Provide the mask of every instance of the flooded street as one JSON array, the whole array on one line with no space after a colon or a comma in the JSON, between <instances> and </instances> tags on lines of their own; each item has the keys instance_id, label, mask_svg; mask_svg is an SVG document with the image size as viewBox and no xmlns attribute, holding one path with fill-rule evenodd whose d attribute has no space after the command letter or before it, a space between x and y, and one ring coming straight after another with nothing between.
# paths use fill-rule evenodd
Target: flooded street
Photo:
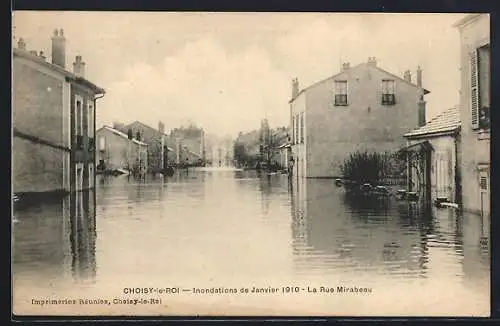
<instances>
[{"instance_id":1,"label":"flooded street","mask_svg":"<svg viewBox=\"0 0 500 326\"><path fill-rule=\"evenodd\" d=\"M190 171L143 181L125 177L97 177L96 193L84 193L65 201L20 207L14 212L13 235L13 277L19 312L26 310L37 314L66 313L147 314L147 309L95 306L32 306L32 298L62 297L125 298L123 288L150 287L210 288L273 287L300 287L300 292L264 296L232 294L204 295L185 291L175 295L162 295L162 307L152 307L150 313L205 313L290 315L299 314L338 315L444 315L489 314L489 276L490 270L489 239L489 220L473 215L459 216L450 208L434 209L431 213L392 198L382 202L350 198L329 179L290 180L284 175L259 176L253 171ZM338 286L372 288L370 294L335 294L315 293L311 290Z\"/></svg>"}]
</instances>

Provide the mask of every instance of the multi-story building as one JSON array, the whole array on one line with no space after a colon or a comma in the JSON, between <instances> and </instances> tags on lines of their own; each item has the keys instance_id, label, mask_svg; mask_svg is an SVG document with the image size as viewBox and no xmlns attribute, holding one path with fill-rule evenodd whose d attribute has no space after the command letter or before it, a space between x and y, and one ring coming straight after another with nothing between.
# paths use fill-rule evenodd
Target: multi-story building
<instances>
[{"instance_id":1,"label":"multi-story building","mask_svg":"<svg viewBox=\"0 0 500 326\"><path fill-rule=\"evenodd\" d=\"M470 14L455 24L459 31L461 40L460 53L461 86L460 93L460 116L462 123L461 136L462 148L459 157L463 182L462 193L462 204L464 210L489 215L490 211L490 86L491 73L490 66L491 59L490 40L490 18L488 14Z\"/></svg>"},{"instance_id":2,"label":"multi-story building","mask_svg":"<svg viewBox=\"0 0 500 326\"><path fill-rule=\"evenodd\" d=\"M14 193L67 192L94 188L95 182L95 114L97 99L104 96L104 90L85 79L85 64L80 56L76 56L72 73L66 69L66 40L62 28L54 31L52 39L52 49L51 62L47 59L43 52L28 51L22 38L18 40L17 48L13 48L13 123L12 172Z\"/></svg>"},{"instance_id":3,"label":"multi-story building","mask_svg":"<svg viewBox=\"0 0 500 326\"><path fill-rule=\"evenodd\" d=\"M341 165L352 151L374 151L379 152L396 151L405 145L404 134L425 123L425 104L424 95L430 92L422 87L422 69L417 68L417 84L412 83L410 71L406 71L403 78L386 71L379 67L375 58L371 57L367 61L351 68L348 63L343 64L342 70L337 74L299 91L298 79L294 79L292 85L292 98L290 102L290 121L292 141L292 158L294 162L294 175L298 177L341 177Z\"/></svg>"},{"instance_id":4,"label":"multi-story building","mask_svg":"<svg viewBox=\"0 0 500 326\"><path fill-rule=\"evenodd\" d=\"M184 148L188 150L186 151L197 156L203 160L206 160L206 154L205 133L203 129L192 124L187 127L176 128L172 130L169 136L169 143L178 143L181 149Z\"/></svg>"},{"instance_id":5,"label":"multi-story building","mask_svg":"<svg viewBox=\"0 0 500 326\"><path fill-rule=\"evenodd\" d=\"M163 173L167 166L169 160L168 157L172 155L172 149L167 146L166 137L167 137L164 131L164 127L163 123L159 122L158 130L139 121L135 121L122 127L120 131L127 134L130 132L134 135L139 135L142 142L146 143L148 148L147 161L147 173Z\"/></svg>"},{"instance_id":6,"label":"multi-story building","mask_svg":"<svg viewBox=\"0 0 500 326\"><path fill-rule=\"evenodd\" d=\"M144 174L147 170L147 144L134 138L133 135L127 135L120 131L108 126L104 126L96 131L97 145L96 154L98 163L97 170L112 172L112 171L123 170L133 174Z\"/></svg>"}]
</instances>

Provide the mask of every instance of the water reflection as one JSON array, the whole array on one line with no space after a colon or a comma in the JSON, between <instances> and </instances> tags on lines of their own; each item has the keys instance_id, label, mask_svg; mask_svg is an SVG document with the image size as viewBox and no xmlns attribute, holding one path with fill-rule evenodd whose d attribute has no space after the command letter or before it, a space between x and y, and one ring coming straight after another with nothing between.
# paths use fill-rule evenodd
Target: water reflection
<instances>
[{"instance_id":1,"label":"water reflection","mask_svg":"<svg viewBox=\"0 0 500 326\"><path fill-rule=\"evenodd\" d=\"M452 209L436 209L428 205L397 200L391 197L385 198L378 198L354 195L335 187L332 180L295 180L290 187L293 244L296 268L302 273L308 273L311 269L334 274L342 270L351 272L360 277L374 273L409 278L426 278L434 276L443 277L443 273L471 279L488 280L489 266L488 228L489 222L476 216L464 216Z\"/></svg>"},{"instance_id":2,"label":"water reflection","mask_svg":"<svg viewBox=\"0 0 500 326\"><path fill-rule=\"evenodd\" d=\"M31 281L36 281L35 278L50 279L52 283L56 283L69 277L76 281L94 282L96 275L96 216L95 193L91 191L85 191L68 195L64 198L31 202L29 204L16 207L13 213L14 217L13 232L13 254L12 258L14 275L16 279L26 277Z\"/></svg>"},{"instance_id":3,"label":"water reflection","mask_svg":"<svg viewBox=\"0 0 500 326\"><path fill-rule=\"evenodd\" d=\"M442 279L454 285L463 283L482 290L489 283L489 220L480 217L464 215L448 208L438 209L388 198L381 200L351 196L335 186L333 180L288 178L284 175L258 174L254 171L191 171L178 171L171 176L140 179L121 177L99 177L96 194L89 192L73 194L60 201L46 201L16 209L13 237L13 260L14 276L17 281L39 281L42 287L67 280L100 283L104 288L109 280L126 275L131 278L160 283L166 279L180 281L187 279L208 281L218 278L221 284L234 277L246 280L280 278L300 279L311 276L326 280L346 280L360 277L366 280L379 277L392 286L406 282Z\"/></svg>"}]
</instances>

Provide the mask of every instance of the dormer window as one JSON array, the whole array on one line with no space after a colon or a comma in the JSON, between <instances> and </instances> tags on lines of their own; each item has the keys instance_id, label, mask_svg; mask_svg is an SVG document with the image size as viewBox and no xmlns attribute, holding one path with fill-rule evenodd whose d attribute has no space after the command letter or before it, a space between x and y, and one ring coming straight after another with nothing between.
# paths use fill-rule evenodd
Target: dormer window
<instances>
[{"instance_id":1,"label":"dormer window","mask_svg":"<svg viewBox=\"0 0 500 326\"><path fill-rule=\"evenodd\" d=\"M347 81L335 81L335 106L347 106L348 104L348 100L347 98L348 94Z\"/></svg>"},{"instance_id":2,"label":"dormer window","mask_svg":"<svg viewBox=\"0 0 500 326\"><path fill-rule=\"evenodd\" d=\"M396 101L395 100L395 82L394 80L384 79L386 80L382 80L382 96L381 101L382 105L395 105Z\"/></svg>"}]
</instances>

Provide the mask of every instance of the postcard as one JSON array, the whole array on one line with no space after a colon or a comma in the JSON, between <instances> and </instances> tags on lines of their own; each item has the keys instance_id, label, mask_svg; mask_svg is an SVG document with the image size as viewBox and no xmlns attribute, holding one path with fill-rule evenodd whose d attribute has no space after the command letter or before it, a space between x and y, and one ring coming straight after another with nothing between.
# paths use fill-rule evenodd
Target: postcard
<instances>
[{"instance_id":1,"label":"postcard","mask_svg":"<svg viewBox=\"0 0 500 326\"><path fill-rule=\"evenodd\" d=\"M489 14L177 12L14 11L12 31L12 201L12 255L13 313L19 316L435 316L490 316L490 27Z\"/></svg>"}]
</instances>

